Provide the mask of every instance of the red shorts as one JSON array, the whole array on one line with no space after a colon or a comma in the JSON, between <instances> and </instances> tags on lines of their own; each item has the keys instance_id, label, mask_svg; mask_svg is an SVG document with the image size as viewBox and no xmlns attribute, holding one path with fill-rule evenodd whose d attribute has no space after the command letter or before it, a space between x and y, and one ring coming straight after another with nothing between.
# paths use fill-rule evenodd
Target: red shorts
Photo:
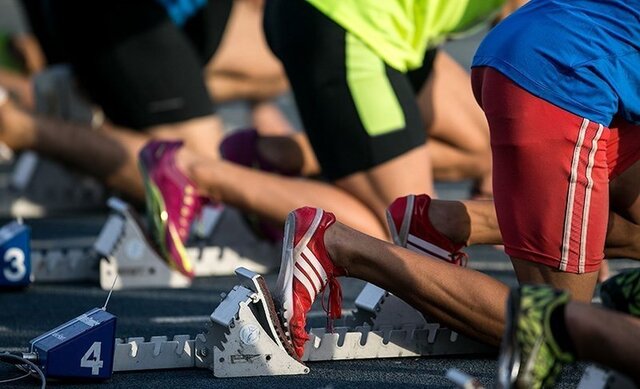
<instances>
[{"instance_id":1,"label":"red shorts","mask_svg":"<svg viewBox=\"0 0 640 389\"><path fill-rule=\"evenodd\" d=\"M617 120L609 128L575 115L531 94L494 69L483 67L472 69L472 83L475 96L484 111L489 123L493 156L493 181L495 206L506 253L513 257L550 266L566 272L579 273L598 271L603 257L609 210L609 180L619 175L640 159L640 126Z\"/></svg>"}]
</instances>

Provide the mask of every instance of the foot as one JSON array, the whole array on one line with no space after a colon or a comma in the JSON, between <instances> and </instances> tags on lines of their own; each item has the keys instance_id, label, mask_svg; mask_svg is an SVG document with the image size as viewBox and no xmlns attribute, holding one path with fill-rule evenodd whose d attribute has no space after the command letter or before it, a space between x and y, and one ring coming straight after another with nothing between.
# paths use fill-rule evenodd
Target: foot
<instances>
[{"instance_id":1,"label":"foot","mask_svg":"<svg viewBox=\"0 0 640 389\"><path fill-rule=\"evenodd\" d=\"M551 331L550 317L554 309L562 309L570 300L569 294L565 291L561 291L545 286L525 285L517 289L512 289L507 306L507 314L505 330L498 365L499 369L498 374L499 386L503 388L534 388L553 387L556 379L565 364L574 361L574 356L560 349Z\"/></svg>"},{"instance_id":2,"label":"foot","mask_svg":"<svg viewBox=\"0 0 640 389\"><path fill-rule=\"evenodd\" d=\"M299 176L299 169L293 170L287 170L271 162L262 156L258 149L258 145L259 135L256 129L250 128L236 131L224 138L220 145L220 153L223 158L234 163L248 167L254 168L263 171L288 176Z\"/></svg>"},{"instance_id":3,"label":"foot","mask_svg":"<svg viewBox=\"0 0 640 389\"><path fill-rule=\"evenodd\" d=\"M176 152L182 147L182 142L149 141L140 152L139 163L145 185L145 192L151 232L160 250L161 254L169 264L188 277L194 277L194 270L192 262L185 249L185 243L189 236L190 228L194 219L200 215L203 205L207 204L209 199L199 196L192 181L176 167L175 160Z\"/></svg>"},{"instance_id":4,"label":"foot","mask_svg":"<svg viewBox=\"0 0 640 389\"><path fill-rule=\"evenodd\" d=\"M619 274L609 279L601 285L600 294L603 305L608 308L636 316L640 318L640 269L633 269Z\"/></svg>"},{"instance_id":5,"label":"foot","mask_svg":"<svg viewBox=\"0 0 640 389\"><path fill-rule=\"evenodd\" d=\"M397 198L386 210L388 226L394 243L418 253L424 254L444 260L460 266L465 266L467 261L467 254L461 251L465 244L456 244L446 236L435 229L429 218L429 207L431 203L431 199L427 194L417 196L413 195Z\"/></svg>"},{"instance_id":6,"label":"foot","mask_svg":"<svg viewBox=\"0 0 640 389\"><path fill-rule=\"evenodd\" d=\"M329 285L329 304L327 312L330 320L341 317L341 289L336 277L346 275L346 270L335 265L328 253L324 243L324 233L335 221L335 215L316 208L304 207L291 212L288 216L286 222L281 267L274 296L282 305L284 322L288 329L288 335L298 356L302 358L304 351L304 346L309 337L305 329L306 321L306 315L318 295Z\"/></svg>"}]
</instances>

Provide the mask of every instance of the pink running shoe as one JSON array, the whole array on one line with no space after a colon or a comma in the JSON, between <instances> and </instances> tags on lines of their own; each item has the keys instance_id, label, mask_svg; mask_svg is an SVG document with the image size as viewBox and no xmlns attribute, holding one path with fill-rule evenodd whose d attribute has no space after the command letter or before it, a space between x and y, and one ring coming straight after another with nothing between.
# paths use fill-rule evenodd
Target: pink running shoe
<instances>
[{"instance_id":1,"label":"pink running shoe","mask_svg":"<svg viewBox=\"0 0 640 389\"><path fill-rule=\"evenodd\" d=\"M301 175L296 171L287 171L279 168L262 158L258 151L257 146L259 135L255 128L248 128L250 129L239 130L232 133L224 138L220 145L220 152L222 157L226 160L247 167L253 168L262 171L291 177ZM283 238L283 229L271 222L265 220L254 214L245 214L245 219L255 234L272 242L281 242Z\"/></svg>"},{"instance_id":2,"label":"pink running shoe","mask_svg":"<svg viewBox=\"0 0 640 389\"><path fill-rule=\"evenodd\" d=\"M336 220L334 215L317 208L304 207L289 213L286 221L281 266L276 288L275 298L282 304L284 322L288 329L288 335L298 356L302 359L305 343L309 338L305 328L306 322L306 315L318 295L329 285L329 305L327 311L329 320L340 318L342 296L340 284L335 277L346 275L346 270L335 265L327 253L324 243L324 233Z\"/></svg>"},{"instance_id":3,"label":"pink running shoe","mask_svg":"<svg viewBox=\"0 0 640 389\"><path fill-rule=\"evenodd\" d=\"M429 219L428 213L431 199L427 194L417 196L411 195L396 199L386 210L388 224L394 243L418 253L425 254L447 261L460 266L466 266L467 260L467 254L460 251L465 245L455 243L434 228Z\"/></svg>"},{"instance_id":4,"label":"pink running shoe","mask_svg":"<svg viewBox=\"0 0 640 389\"><path fill-rule=\"evenodd\" d=\"M190 277L194 277L194 269L190 258L186 251L184 244L187 240L192 222L200 213L203 207L209 200L198 195L195 187L190 179L175 166L175 155L182 145L182 142L149 141L139 153L139 165L144 179L146 200L151 233L159 247L162 255L171 265L183 274Z\"/></svg>"}]
</instances>

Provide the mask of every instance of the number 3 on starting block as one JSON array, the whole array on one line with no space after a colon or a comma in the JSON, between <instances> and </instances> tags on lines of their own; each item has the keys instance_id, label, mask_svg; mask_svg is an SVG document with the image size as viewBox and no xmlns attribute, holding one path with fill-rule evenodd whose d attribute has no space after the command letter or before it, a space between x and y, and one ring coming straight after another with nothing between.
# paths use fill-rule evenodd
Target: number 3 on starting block
<instances>
[{"instance_id":1,"label":"number 3 on starting block","mask_svg":"<svg viewBox=\"0 0 640 389\"><path fill-rule=\"evenodd\" d=\"M18 287L27 286L31 280L30 228L18 222L12 222L0 228L0 287Z\"/></svg>"}]
</instances>

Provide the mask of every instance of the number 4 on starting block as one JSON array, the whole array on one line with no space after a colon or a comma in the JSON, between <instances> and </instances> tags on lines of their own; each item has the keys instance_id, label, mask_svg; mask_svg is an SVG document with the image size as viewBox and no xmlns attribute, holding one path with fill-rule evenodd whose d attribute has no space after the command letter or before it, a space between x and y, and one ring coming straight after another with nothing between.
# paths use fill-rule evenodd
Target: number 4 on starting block
<instances>
[{"instance_id":1,"label":"number 4 on starting block","mask_svg":"<svg viewBox=\"0 0 640 389\"><path fill-rule=\"evenodd\" d=\"M31 264L30 241L30 228L18 222L12 222L0 228L0 287L23 287L28 285L31 280Z\"/></svg>"}]
</instances>

